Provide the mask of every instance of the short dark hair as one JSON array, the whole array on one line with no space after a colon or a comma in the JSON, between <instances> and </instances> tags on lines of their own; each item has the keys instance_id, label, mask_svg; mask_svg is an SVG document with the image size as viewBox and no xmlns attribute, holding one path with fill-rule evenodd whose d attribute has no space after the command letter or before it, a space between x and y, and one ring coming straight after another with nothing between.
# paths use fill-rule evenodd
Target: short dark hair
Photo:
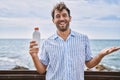
<instances>
[{"instance_id":1,"label":"short dark hair","mask_svg":"<svg viewBox=\"0 0 120 80\"><path fill-rule=\"evenodd\" d=\"M55 10L62 11L64 9L68 12L69 18L70 16L70 11L68 7L63 3L65 2L61 2L57 4L56 5L53 9L51 14L53 19L54 19L54 16Z\"/></svg>"}]
</instances>

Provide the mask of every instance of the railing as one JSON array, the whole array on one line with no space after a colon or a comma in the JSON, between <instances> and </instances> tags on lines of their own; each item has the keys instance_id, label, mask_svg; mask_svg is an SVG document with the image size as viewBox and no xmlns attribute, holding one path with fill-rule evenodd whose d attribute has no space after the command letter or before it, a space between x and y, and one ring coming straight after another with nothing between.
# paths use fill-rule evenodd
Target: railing
<instances>
[{"instance_id":1,"label":"railing","mask_svg":"<svg viewBox=\"0 0 120 80\"><path fill-rule=\"evenodd\" d=\"M16 71L8 70L10 71L6 70L3 70L5 71L1 70L0 73L0 80L45 80L45 74L41 75L37 72L35 71ZM120 80L120 72L99 72L85 71L85 80Z\"/></svg>"},{"instance_id":2,"label":"railing","mask_svg":"<svg viewBox=\"0 0 120 80\"><path fill-rule=\"evenodd\" d=\"M85 72L85 80L120 80L120 72L91 72L93 71L89 72L87 72L89 71Z\"/></svg>"}]
</instances>

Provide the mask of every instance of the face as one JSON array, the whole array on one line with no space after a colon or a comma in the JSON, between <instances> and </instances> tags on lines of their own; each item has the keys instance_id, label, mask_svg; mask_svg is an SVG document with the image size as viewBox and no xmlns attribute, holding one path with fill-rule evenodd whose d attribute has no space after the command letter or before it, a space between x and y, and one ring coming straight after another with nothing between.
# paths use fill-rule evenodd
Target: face
<instances>
[{"instance_id":1,"label":"face","mask_svg":"<svg viewBox=\"0 0 120 80\"><path fill-rule=\"evenodd\" d=\"M69 17L68 12L64 9L61 11L55 10L54 17L53 21L56 26L58 30L63 32L67 30L69 28L69 24L71 20L71 17Z\"/></svg>"}]
</instances>

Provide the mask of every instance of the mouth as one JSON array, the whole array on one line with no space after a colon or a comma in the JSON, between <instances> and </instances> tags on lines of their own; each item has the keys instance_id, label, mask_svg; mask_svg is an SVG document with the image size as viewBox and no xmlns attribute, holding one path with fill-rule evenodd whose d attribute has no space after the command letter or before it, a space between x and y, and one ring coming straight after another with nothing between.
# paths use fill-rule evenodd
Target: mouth
<instances>
[{"instance_id":1,"label":"mouth","mask_svg":"<svg viewBox=\"0 0 120 80\"><path fill-rule=\"evenodd\" d=\"M58 24L61 26L67 25L66 24L66 22L64 21L62 21Z\"/></svg>"},{"instance_id":2,"label":"mouth","mask_svg":"<svg viewBox=\"0 0 120 80\"><path fill-rule=\"evenodd\" d=\"M65 21L59 21L56 26L57 26L58 30L62 31L66 31L68 29L69 25L69 23L68 22L64 20Z\"/></svg>"},{"instance_id":3,"label":"mouth","mask_svg":"<svg viewBox=\"0 0 120 80\"><path fill-rule=\"evenodd\" d=\"M58 25L63 26L66 24L63 22L62 22Z\"/></svg>"}]
</instances>

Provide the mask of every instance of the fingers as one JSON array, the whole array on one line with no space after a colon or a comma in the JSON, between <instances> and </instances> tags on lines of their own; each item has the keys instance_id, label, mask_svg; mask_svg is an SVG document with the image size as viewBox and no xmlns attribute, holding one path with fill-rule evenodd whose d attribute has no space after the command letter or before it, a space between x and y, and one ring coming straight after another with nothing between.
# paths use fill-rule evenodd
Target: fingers
<instances>
[{"instance_id":1,"label":"fingers","mask_svg":"<svg viewBox=\"0 0 120 80\"><path fill-rule=\"evenodd\" d=\"M120 47L114 47L113 50L114 51L120 50Z\"/></svg>"},{"instance_id":2,"label":"fingers","mask_svg":"<svg viewBox=\"0 0 120 80\"><path fill-rule=\"evenodd\" d=\"M120 47L117 47L118 50L120 50Z\"/></svg>"},{"instance_id":3,"label":"fingers","mask_svg":"<svg viewBox=\"0 0 120 80\"><path fill-rule=\"evenodd\" d=\"M37 41L31 41L30 44L29 48L33 48L33 46L37 46L39 45L35 42Z\"/></svg>"},{"instance_id":4,"label":"fingers","mask_svg":"<svg viewBox=\"0 0 120 80\"><path fill-rule=\"evenodd\" d=\"M111 50L115 51L120 49L120 47L112 47Z\"/></svg>"},{"instance_id":5,"label":"fingers","mask_svg":"<svg viewBox=\"0 0 120 80\"><path fill-rule=\"evenodd\" d=\"M114 47L110 48L107 52L110 53L114 52L118 50L120 50L120 47Z\"/></svg>"},{"instance_id":6,"label":"fingers","mask_svg":"<svg viewBox=\"0 0 120 80\"><path fill-rule=\"evenodd\" d=\"M120 47L110 47L112 48L107 48L102 50L100 53L101 54L104 56L112 53L113 52L120 50Z\"/></svg>"},{"instance_id":7,"label":"fingers","mask_svg":"<svg viewBox=\"0 0 120 80\"><path fill-rule=\"evenodd\" d=\"M36 42L37 41L31 41L30 44L29 48L29 52L31 55L32 56L36 56L39 50L38 45Z\"/></svg>"},{"instance_id":8,"label":"fingers","mask_svg":"<svg viewBox=\"0 0 120 80\"><path fill-rule=\"evenodd\" d=\"M38 53L39 48L30 48L29 52L30 54L34 53Z\"/></svg>"}]
</instances>

